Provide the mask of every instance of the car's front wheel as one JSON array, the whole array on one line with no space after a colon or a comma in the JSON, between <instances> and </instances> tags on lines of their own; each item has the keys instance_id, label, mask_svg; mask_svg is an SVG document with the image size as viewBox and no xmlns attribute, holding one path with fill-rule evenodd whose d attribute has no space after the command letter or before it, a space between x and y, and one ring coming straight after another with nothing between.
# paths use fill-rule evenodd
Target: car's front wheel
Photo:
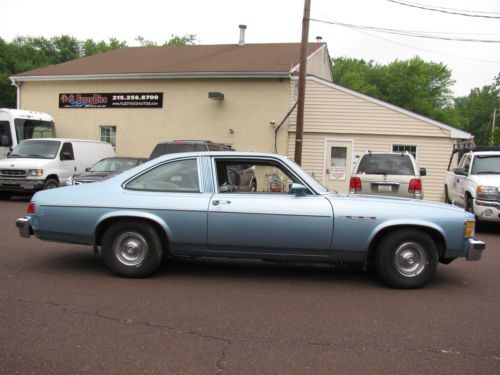
<instances>
[{"instance_id":1,"label":"car's front wheel","mask_svg":"<svg viewBox=\"0 0 500 375\"><path fill-rule=\"evenodd\" d=\"M126 221L116 223L109 227L104 234L102 242L102 254L105 263L112 272L120 276L136 278L147 277L154 273L161 263L163 251L161 241L157 232L152 226L144 222L138 221Z\"/></svg>"},{"instance_id":2,"label":"car's front wheel","mask_svg":"<svg viewBox=\"0 0 500 375\"><path fill-rule=\"evenodd\" d=\"M376 264L378 273L386 283L395 288L407 289L418 288L426 284L434 274L436 270L438 262L438 254L436 245L433 239L426 233L422 231L411 229L401 229L387 236L381 241L376 254Z\"/></svg>"}]
</instances>

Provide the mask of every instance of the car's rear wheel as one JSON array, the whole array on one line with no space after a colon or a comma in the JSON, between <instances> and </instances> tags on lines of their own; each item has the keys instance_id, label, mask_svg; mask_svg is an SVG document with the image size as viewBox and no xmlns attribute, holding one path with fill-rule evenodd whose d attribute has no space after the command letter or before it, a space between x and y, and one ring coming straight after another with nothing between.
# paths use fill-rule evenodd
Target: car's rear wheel
<instances>
[{"instance_id":1,"label":"car's rear wheel","mask_svg":"<svg viewBox=\"0 0 500 375\"><path fill-rule=\"evenodd\" d=\"M114 224L106 230L103 237L102 246L102 254L105 263L112 272L120 276L136 278L147 277L154 273L161 263L163 251L161 241L157 232L151 225L140 221L125 221Z\"/></svg>"},{"instance_id":2,"label":"car's rear wheel","mask_svg":"<svg viewBox=\"0 0 500 375\"><path fill-rule=\"evenodd\" d=\"M378 273L385 282L391 286L396 288L407 289L418 288L426 284L434 274L436 270L438 262L438 254L436 245L432 238L427 234L421 231L412 229L401 229L385 237L379 245L376 255L376 264Z\"/></svg>"}]
</instances>

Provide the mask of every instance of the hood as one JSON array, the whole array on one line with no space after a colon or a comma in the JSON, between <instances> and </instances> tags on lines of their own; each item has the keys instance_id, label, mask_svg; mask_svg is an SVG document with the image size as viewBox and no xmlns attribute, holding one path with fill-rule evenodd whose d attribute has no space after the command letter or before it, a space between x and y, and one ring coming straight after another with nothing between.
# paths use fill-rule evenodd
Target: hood
<instances>
[{"instance_id":1,"label":"hood","mask_svg":"<svg viewBox=\"0 0 500 375\"><path fill-rule=\"evenodd\" d=\"M0 168L5 169L33 169L42 168L55 160L56 159L50 159L28 158L6 158L0 160Z\"/></svg>"},{"instance_id":2,"label":"hood","mask_svg":"<svg viewBox=\"0 0 500 375\"><path fill-rule=\"evenodd\" d=\"M491 174L485 175L487 174L483 175L475 175L471 176L471 179L475 181L477 184L487 186L493 186L499 188L500 188L500 174Z\"/></svg>"},{"instance_id":3,"label":"hood","mask_svg":"<svg viewBox=\"0 0 500 375\"><path fill-rule=\"evenodd\" d=\"M117 174L117 172L108 171L106 172L85 172L74 176L74 180L77 181L83 180L88 181L99 181Z\"/></svg>"}]
</instances>

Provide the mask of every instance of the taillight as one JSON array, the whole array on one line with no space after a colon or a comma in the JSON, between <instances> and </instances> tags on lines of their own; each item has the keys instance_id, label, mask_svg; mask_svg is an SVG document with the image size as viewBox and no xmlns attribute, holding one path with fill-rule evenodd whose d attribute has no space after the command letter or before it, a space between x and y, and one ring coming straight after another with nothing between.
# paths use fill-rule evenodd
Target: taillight
<instances>
[{"instance_id":1,"label":"taillight","mask_svg":"<svg viewBox=\"0 0 500 375\"><path fill-rule=\"evenodd\" d=\"M34 202L30 202L27 209L27 214L31 214L34 215L35 213L35 204Z\"/></svg>"},{"instance_id":2,"label":"taillight","mask_svg":"<svg viewBox=\"0 0 500 375\"><path fill-rule=\"evenodd\" d=\"M362 189L361 179L358 177L351 177L350 182L350 192L353 193L363 190Z\"/></svg>"},{"instance_id":3,"label":"taillight","mask_svg":"<svg viewBox=\"0 0 500 375\"><path fill-rule=\"evenodd\" d=\"M421 193L422 189L422 183L420 179L411 179L409 185L408 191L411 193Z\"/></svg>"}]
</instances>

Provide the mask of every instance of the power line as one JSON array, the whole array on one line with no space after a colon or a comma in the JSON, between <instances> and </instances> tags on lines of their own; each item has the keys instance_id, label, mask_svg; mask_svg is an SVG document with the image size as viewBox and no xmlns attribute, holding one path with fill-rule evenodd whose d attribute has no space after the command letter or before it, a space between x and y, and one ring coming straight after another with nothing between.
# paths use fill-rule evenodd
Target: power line
<instances>
[{"instance_id":1,"label":"power line","mask_svg":"<svg viewBox=\"0 0 500 375\"><path fill-rule=\"evenodd\" d=\"M389 39L367 32L355 28L351 28L353 31L375 38L391 43L407 47L408 48L419 50L439 55L441 55L464 60L480 62L492 64L500 64L500 61L487 60L481 59L477 59L469 57L445 53L423 48L418 47L396 41Z\"/></svg>"},{"instance_id":2,"label":"power line","mask_svg":"<svg viewBox=\"0 0 500 375\"><path fill-rule=\"evenodd\" d=\"M489 12L469 11L450 8L435 7L431 7L427 5L423 4L409 2L405 2L396 0L386 0L389 2L395 3L404 6L425 10L443 13L447 14L464 16L471 17L493 19L500 19L499 13ZM490 14L495 14L494 16Z\"/></svg>"},{"instance_id":3,"label":"power line","mask_svg":"<svg viewBox=\"0 0 500 375\"><path fill-rule=\"evenodd\" d=\"M441 40L449 41L466 42L489 43L500 43L500 40L486 39L462 38L454 38L441 35L433 35L423 32L419 32L408 30L401 30L395 29L381 28L363 25L358 25L339 22L335 21L330 21L310 18L312 19L309 20L321 23L332 24L352 28L358 29L367 30L378 32L419 38Z\"/></svg>"}]
</instances>

